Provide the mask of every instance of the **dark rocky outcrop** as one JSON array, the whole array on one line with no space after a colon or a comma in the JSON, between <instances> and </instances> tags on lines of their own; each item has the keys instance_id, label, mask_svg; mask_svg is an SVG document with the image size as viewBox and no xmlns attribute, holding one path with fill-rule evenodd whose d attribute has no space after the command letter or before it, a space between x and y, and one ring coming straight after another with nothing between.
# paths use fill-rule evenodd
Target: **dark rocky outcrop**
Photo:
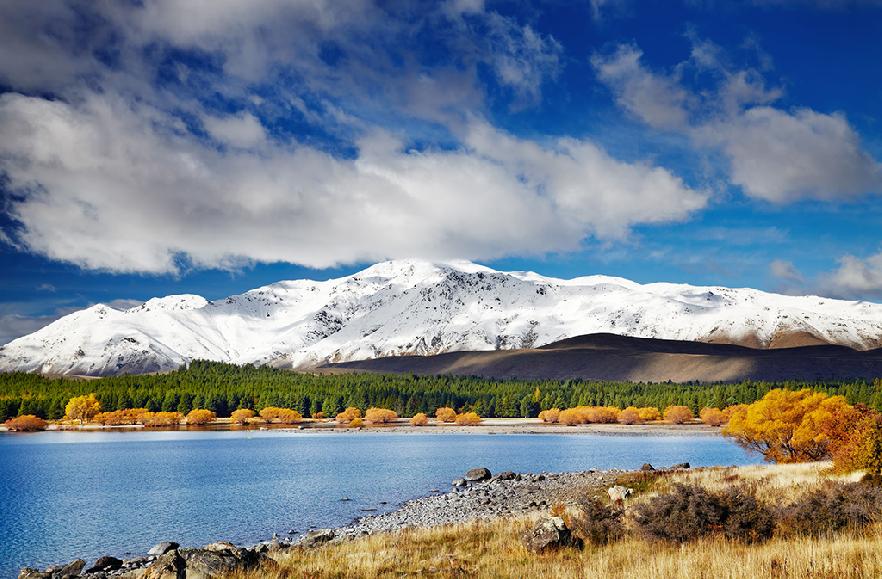
<instances>
[{"instance_id":1,"label":"dark rocky outcrop","mask_svg":"<svg viewBox=\"0 0 882 579\"><path fill-rule=\"evenodd\" d=\"M335 538L335 532L329 528L309 531L298 543L298 545L305 548L313 548L329 542Z\"/></svg>"},{"instance_id":2,"label":"dark rocky outcrop","mask_svg":"<svg viewBox=\"0 0 882 579\"><path fill-rule=\"evenodd\" d=\"M533 527L524 533L522 540L523 544L530 552L537 553L569 547L580 547L581 543L567 527L562 518L558 517L549 517L542 519Z\"/></svg>"},{"instance_id":3,"label":"dark rocky outcrop","mask_svg":"<svg viewBox=\"0 0 882 579\"><path fill-rule=\"evenodd\" d=\"M464 474L464 480L468 482L479 482L489 480L493 477L489 469L481 467L471 469Z\"/></svg>"},{"instance_id":4,"label":"dark rocky outcrop","mask_svg":"<svg viewBox=\"0 0 882 579\"><path fill-rule=\"evenodd\" d=\"M91 568L86 569L85 573L92 573L114 571L120 569L123 565L123 561L115 557L109 556L102 556L96 560L95 564Z\"/></svg>"}]
</instances>

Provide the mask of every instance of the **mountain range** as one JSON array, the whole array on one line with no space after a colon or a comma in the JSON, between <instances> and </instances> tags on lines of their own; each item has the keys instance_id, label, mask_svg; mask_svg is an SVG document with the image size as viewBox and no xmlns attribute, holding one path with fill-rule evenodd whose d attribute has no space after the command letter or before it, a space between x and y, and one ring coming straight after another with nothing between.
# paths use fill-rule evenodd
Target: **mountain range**
<instances>
[{"instance_id":1,"label":"mountain range","mask_svg":"<svg viewBox=\"0 0 882 579\"><path fill-rule=\"evenodd\" d=\"M298 369L383 357L413 355L426 356L450 352L533 349L579 335L605 333L634 337L739 345L759 350L826 344L867 351L882 346L882 305L868 302L836 300L817 296L787 296L755 290L667 283L640 284L625 279L598 275L563 280L528 272L502 272L469 262L431 262L415 260L397 260L376 264L350 276L324 281L283 281L215 301L194 295L175 295L151 299L139 306L123 310L100 304L72 313L31 334L0 347L0 370L69 375L104 375L169 371L195 359L261 364Z\"/></svg>"}]
</instances>

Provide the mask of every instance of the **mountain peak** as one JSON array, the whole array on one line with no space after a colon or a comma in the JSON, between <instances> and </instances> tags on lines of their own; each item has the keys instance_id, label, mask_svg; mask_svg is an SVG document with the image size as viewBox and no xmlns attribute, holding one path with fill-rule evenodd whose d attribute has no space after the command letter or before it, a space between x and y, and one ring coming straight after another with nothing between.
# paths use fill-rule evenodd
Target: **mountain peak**
<instances>
[{"instance_id":1,"label":"mountain peak","mask_svg":"<svg viewBox=\"0 0 882 579\"><path fill-rule=\"evenodd\" d=\"M603 332L636 337L737 344L760 348L826 343L867 350L882 345L882 305L809 297L777 295L753 290L660 283L642 285L622 278L592 275L568 280L546 277L534 272L499 272L471 262L409 259L380 262L351 276L319 282L301 280L272 284L212 303L197 295L178 295L155 298L123 312L102 304L71 314L30 335L15 340L0 350L0 369L66 374L101 374L171 370L195 358L238 363L254 363L296 368L393 355L434 354L453 351L533 348L575 336Z\"/></svg>"}]
</instances>

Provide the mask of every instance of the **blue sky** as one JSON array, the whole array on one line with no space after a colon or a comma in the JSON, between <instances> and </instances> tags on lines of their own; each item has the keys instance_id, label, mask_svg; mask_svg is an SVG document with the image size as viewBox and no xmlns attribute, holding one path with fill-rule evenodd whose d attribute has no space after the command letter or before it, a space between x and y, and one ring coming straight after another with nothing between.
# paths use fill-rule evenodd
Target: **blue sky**
<instances>
[{"instance_id":1,"label":"blue sky","mask_svg":"<svg viewBox=\"0 0 882 579\"><path fill-rule=\"evenodd\" d=\"M472 259L500 269L528 269L563 277L601 273L643 281L677 281L876 300L882 296L882 248L879 241L882 182L882 3L853 1L593 1L524 3L457 0L430 3L310 0L52 2L10 0L0 5L0 343L33 330L65 313L98 302L125 305L161 294L192 293L218 298L285 278L333 278L385 258Z\"/></svg>"}]
</instances>

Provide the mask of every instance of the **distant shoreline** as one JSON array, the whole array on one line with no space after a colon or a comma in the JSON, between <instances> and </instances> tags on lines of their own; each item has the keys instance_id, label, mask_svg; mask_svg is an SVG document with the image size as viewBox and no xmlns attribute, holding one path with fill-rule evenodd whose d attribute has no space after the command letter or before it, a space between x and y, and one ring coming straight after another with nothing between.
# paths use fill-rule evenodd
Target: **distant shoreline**
<instances>
[{"instance_id":1,"label":"distant shoreline","mask_svg":"<svg viewBox=\"0 0 882 579\"><path fill-rule=\"evenodd\" d=\"M51 425L45 432L125 432L129 431L146 432L190 431L206 432L215 431L269 431L349 434L372 433L423 434L619 434L639 436L684 435L711 436L719 434L720 428L697 423L681 424L660 423L638 424L601 424L567 425L546 423L534 418L486 418L478 425L469 426L432 422L425 426L411 426L405 418L391 424L373 425L352 428L332 422L317 422L307 421L294 425L269 424L257 427L232 425L228 419L221 419L204 426L146 427L142 425L126 425L118 426L87 424L83 425ZM7 432L6 427L0 425L0 432Z\"/></svg>"}]
</instances>

